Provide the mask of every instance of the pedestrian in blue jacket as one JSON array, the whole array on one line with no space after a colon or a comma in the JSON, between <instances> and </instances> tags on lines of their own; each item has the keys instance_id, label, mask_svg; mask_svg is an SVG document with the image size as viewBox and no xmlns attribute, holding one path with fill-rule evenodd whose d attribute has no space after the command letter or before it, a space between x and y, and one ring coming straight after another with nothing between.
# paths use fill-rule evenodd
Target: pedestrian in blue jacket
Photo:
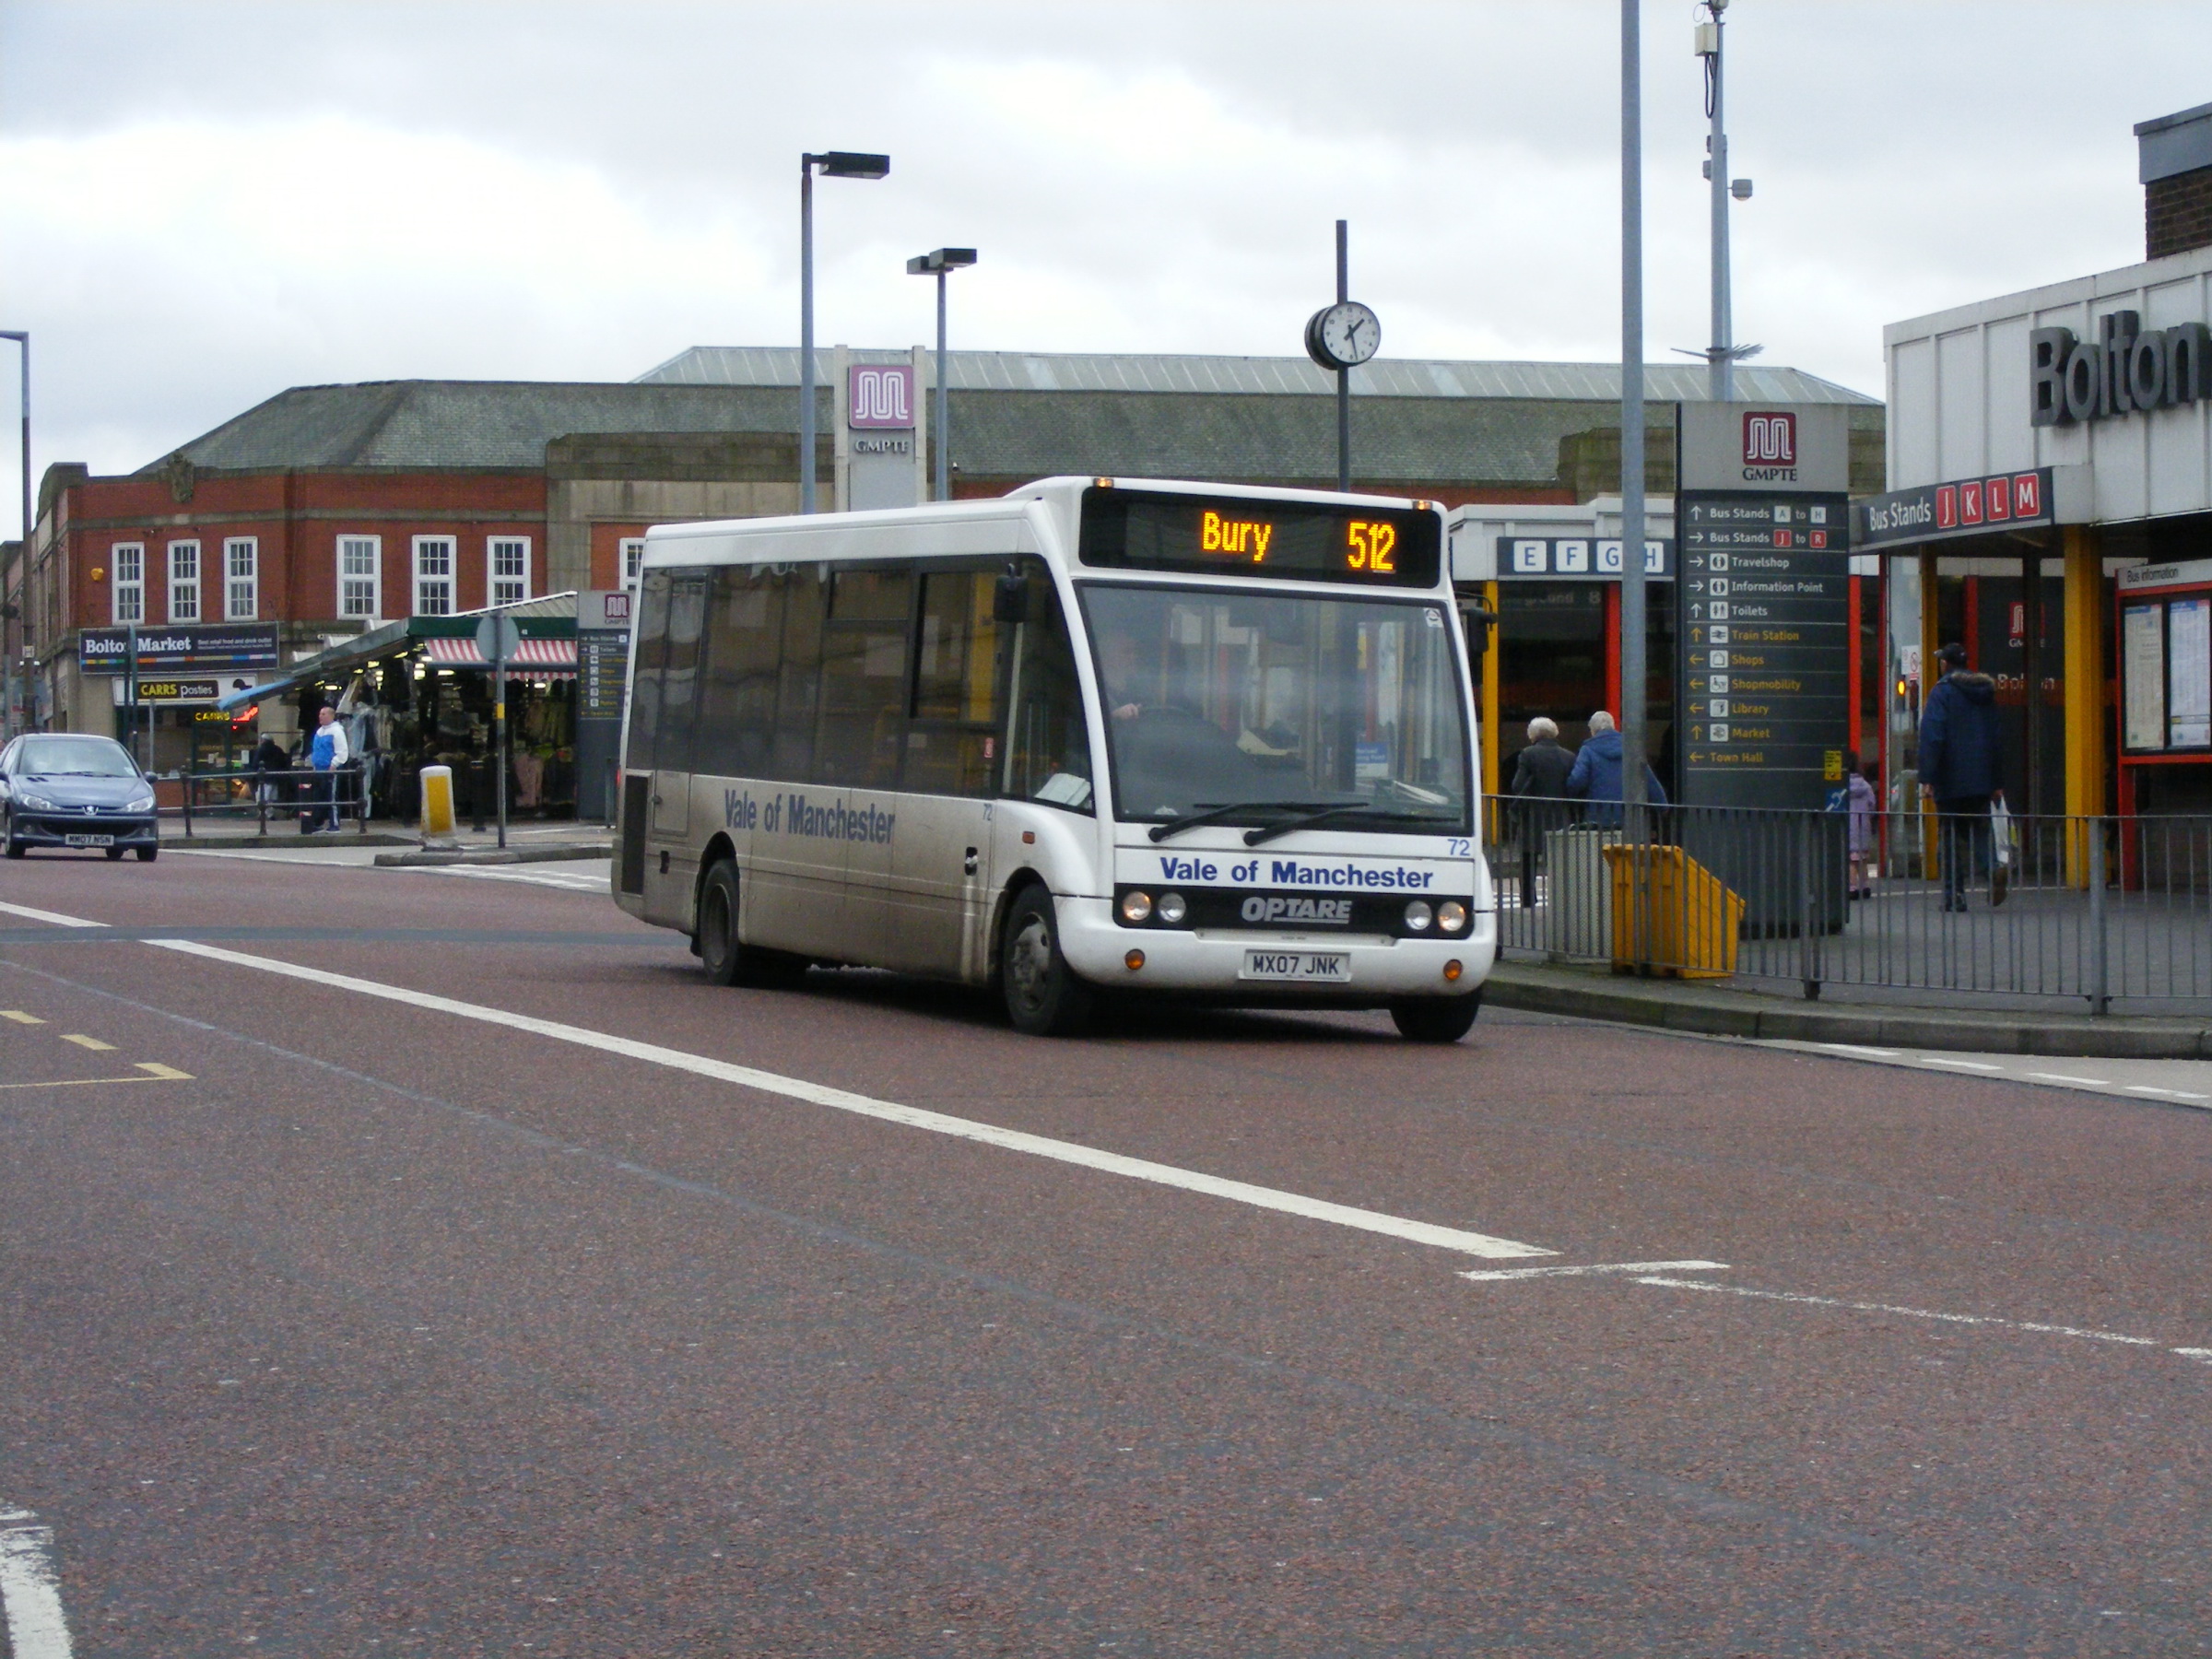
<instances>
[{"instance_id":1,"label":"pedestrian in blue jacket","mask_svg":"<svg viewBox=\"0 0 2212 1659\"><path fill-rule=\"evenodd\" d=\"M1577 753L1566 784L1568 794L1590 800L1589 822L1614 829L1623 824L1623 794L1624 745L1610 712L1599 710L1589 716L1589 737ZM1644 771L1647 803L1663 806L1668 801L1665 792L1647 762Z\"/></svg>"},{"instance_id":2,"label":"pedestrian in blue jacket","mask_svg":"<svg viewBox=\"0 0 2212 1659\"><path fill-rule=\"evenodd\" d=\"M1989 675L1968 671L1965 647L1953 641L1938 650L1937 661L1948 669L1927 695L1920 730L1918 765L1921 794L1933 801L1939 818L1939 845L1943 872L1943 910L1965 912L1967 888L1974 876L1988 876L1993 907L2005 902L2008 870L2004 865L1991 865L1991 814L1994 802L2003 797L2004 747L1995 704L1995 683Z\"/></svg>"}]
</instances>

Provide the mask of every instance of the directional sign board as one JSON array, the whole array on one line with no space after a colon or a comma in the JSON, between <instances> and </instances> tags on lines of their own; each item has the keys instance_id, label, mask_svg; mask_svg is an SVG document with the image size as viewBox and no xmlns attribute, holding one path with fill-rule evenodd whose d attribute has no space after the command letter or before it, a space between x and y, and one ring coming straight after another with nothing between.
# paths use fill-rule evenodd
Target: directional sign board
<instances>
[{"instance_id":1,"label":"directional sign board","mask_svg":"<svg viewBox=\"0 0 2212 1659\"><path fill-rule=\"evenodd\" d=\"M1850 707L1848 431L1841 406L1685 405L1680 424L1683 486L1676 504L1682 571L1677 585L1677 782L1685 804L1819 809L1842 778Z\"/></svg>"}]
</instances>

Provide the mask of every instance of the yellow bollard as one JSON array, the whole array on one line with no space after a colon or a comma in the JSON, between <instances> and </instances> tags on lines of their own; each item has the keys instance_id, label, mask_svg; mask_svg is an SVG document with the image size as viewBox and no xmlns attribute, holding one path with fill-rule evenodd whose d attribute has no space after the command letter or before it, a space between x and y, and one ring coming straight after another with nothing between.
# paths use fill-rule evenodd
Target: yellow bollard
<instances>
[{"instance_id":1,"label":"yellow bollard","mask_svg":"<svg viewBox=\"0 0 2212 1659\"><path fill-rule=\"evenodd\" d=\"M421 832L426 844L434 840L451 841L455 835L455 822L452 769L444 764L423 767L419 772L421 794Z\"/></svg>"}]
</instances>

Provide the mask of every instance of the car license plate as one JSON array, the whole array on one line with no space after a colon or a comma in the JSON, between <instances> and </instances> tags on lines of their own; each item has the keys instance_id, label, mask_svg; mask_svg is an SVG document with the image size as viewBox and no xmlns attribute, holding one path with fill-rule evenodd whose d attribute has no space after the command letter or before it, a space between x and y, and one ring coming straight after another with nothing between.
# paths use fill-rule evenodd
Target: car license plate
<instances>
[{"instance_id":1,"label":"car license plate","mask_svg":"<svg viewBox=\"0 0 2212 1659\"><path fill-rule=\"evenodd\" d=\"M1299 951L1247 949L1240 975L1241 979L1308 983L1349 982L1349 957L1344 952Z\"/></svg>"},{"instance_id":2,"label":"car license plate","mask_svg":"<svg viewBox=\"0 0 2212 1659\"><path fill-rule=\"evenodd\" d=\"M65 837L65 845L72 847L105 848L113 846L115 838L112 834L69 834Z\"/></svg>"}]
</instances>

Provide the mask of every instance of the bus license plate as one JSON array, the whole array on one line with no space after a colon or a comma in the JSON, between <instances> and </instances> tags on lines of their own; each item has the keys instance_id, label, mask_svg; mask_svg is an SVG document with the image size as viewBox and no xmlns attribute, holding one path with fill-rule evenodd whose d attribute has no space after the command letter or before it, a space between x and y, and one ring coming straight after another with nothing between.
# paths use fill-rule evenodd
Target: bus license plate
<instances>
[{"instance_id":1,"label":"bus license plate","mask_svg":"<svg viewBox=\"0 0 2212 1659\"><path fill-rule=\"evenodd\" d=\"M1247 949L1240 978L1246 980L1300 982L1349 982L1349 957L1342 952L1291 951Z\"/></svg>"},{"instance_id":2,"label":"bus license plate","mask_svg":"<svg viewBox=\"0 0 2212 1659\"><path fill-rule=\"evenodd\" d=\"M65 837L65 845L71 847L105 848L113 846L115 838L112 834L69 834Z\"/></svg>"}]
</instances>

